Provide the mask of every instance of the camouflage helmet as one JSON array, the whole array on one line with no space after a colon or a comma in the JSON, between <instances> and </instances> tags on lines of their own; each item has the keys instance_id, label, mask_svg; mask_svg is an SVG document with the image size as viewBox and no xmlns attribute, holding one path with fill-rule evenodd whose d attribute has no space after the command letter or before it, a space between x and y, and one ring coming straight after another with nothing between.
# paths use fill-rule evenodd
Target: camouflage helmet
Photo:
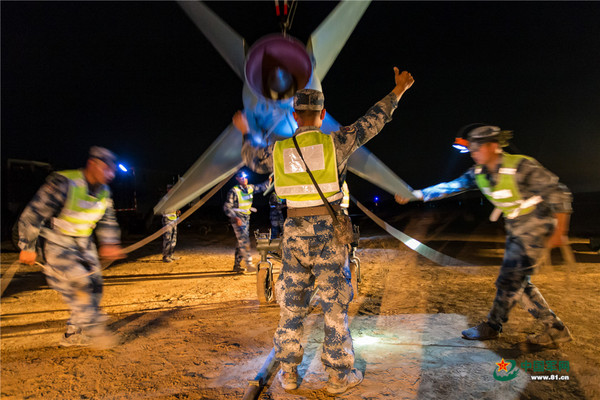
<instances>
[{"instance_id":1,"label":"camouflage helmet","mask_svg":"<svg viewBox=\"0 0 600 400\"><path fill-rule=\"evenodd\" d=\"M311 111L321 111L324 107L324 97L323 93L317 90L311 89L302 89L298 90L294 96L293 105L295 110L298 111L310 110Z\"/></svg>"},{"instance_id":2,"label":"camouflage helmet","mask_svg":"<svg viewBox=\"0 0 600 400\"><path fill-rule=\"evenodd\" d=\"M465 126L461 129L455 142L455 148L459 140L462 140L461 144L465 145L472 151L477 149L481 144L493 142L497 142L502 147L508 146L508 142L512 137L512 131L504 130L497 126L483 123L474 123ZM464 140L465 137L468 140Z\"/></svg>"},{"instance_id":3,"label":"camouflage helmet","mask_svg":"<svg viewBox=\"0 0 600 400\"><path fill-rule=\"evenodd\" d=\"M98 159L102 161L111 168L116 169L116 160L117 158L115 154L109 150L103 147L97 146L92 146L89 151L89 158L94 158Z\"/></svg>"}]
</instances>

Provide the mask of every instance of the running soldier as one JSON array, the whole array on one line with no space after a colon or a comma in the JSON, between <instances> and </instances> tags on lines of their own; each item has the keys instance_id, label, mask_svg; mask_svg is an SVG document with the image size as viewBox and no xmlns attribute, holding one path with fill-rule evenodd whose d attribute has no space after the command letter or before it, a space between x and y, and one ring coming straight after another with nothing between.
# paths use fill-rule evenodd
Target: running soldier
<instances>
[{"instance_id":1,"label":"running soldier","mask_svg":"<svg viewBox=\"0 0 600 400\"><path fill-rule=\"evenodd\" d=\"M95 146L90 149L86 167L82 169L61 171L51 174L24 210L19 220L19 232L20 262L31 265L36 261L36 244L39 236L43 237L43 253L46 265L43 270L49 285L60 293L70 309L71 315L67 322L67 329L59 343L64 346L88 346L100 349L110 348L118 344L118 337L106 327L107 317L99 308L103 290L103 282L98 254L104 259L114 260L126 257L120 246L120 230L116 219L108 183L115 177L115 154L104 148ZM91 233L95 233L100 246L98 253ZM43 226L48 221L52 222L50 228Z\"/></svg>"},{"instance_id":2,"label":"running soldier","mask_svg":"<svg viewBox=\"0 0 600 400\"><path fill-rule=\"evenodd\" d=\"M296 151L293 138L278 141L263 148L254 147L246 134L250 128L241 110L233 116L233 123L243 133L242 158L250 168L259 173L275 172L275 189L278 196L286 199L288 210L282 243L282 269L276 288L277 297L280 307L280 321L274 337L275 355L281 366L278 378L285 390L297 389L298 374L297 367L303 359L302 339L304 318L309 314L309 303L314 287L318 288L325 321L322 361L329 376L326 390L335 395L359 384L363 378L361 371L354 368L354 351L348 323L348 305L353 298L348 261L348 246L334 237L333 221ZM414 82L411 74L394 69L396 85L393 90L353 124L328 135L319 131L325 117L324 97L321 92L310 89L299 90L294 97L294 118L299 126L294 134L302 153L309 163L317 183L336 212L340 214L341 184L345 179L348 157L378 133L391 118L401 96Z\"/></svg>"},{"instance_id":3,"label":"running soldier","mask_svg":"<svg viewBox=\"0 0 600 400\"><path fill-rule=\"evenodd\" d=\"M544 249L566 245L572 198L568 188L559 182L558 177L546 169L533 158L522 155L514 155L503 152L502 148L508 145L508 141L512 136L512 131L502 131L499 127L479 124L468 132L468 140L460 139L467 146L476 164L457 179L412 192L416 198L425 201L437 200L469 190L478 188L493 205L502 212L505 220L506 240L504 259L496 282L497 292L486 321L462 332L463 338L471 340L485 340L497 338L513 306L518 302L535 318L541 321L547 328L541 334L528 336L529 343L545 346L570 341L572 337L568 329L549 307L540 292L530 279L536 263L540 258ZM407 203L409 199L396 195L396 201L401 204Z\"/></svg>"},{"instance_id":4,"label":"running soldier","mask_svg":"<svg viewBox=\"0 0 600 400\"><path fill-rule=\"evenodd\" d=\"M233 271L238 273L249 272L255 272L255 268L252 261L252 257L250 249L250 240L249 236L250 218L252 209L253 195L265 191L269 184L268 180L258 185L248 184L247 174L241 170L236 175L236 179L238 184L230 189L227 195L227 199L223 207L225 213L230 219L237 241ZM245 261L246 269L242 268L241 263L243 259Z\"/></svg>"}]
</instances>

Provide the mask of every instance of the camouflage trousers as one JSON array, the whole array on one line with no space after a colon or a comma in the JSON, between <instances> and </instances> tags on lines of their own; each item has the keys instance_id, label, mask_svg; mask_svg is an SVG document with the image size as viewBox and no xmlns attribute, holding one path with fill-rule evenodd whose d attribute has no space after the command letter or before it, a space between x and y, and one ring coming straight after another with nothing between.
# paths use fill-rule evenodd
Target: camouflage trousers
<instances>
[{"instance_id":1,"label":"camouflage trousers","mask_svg":"<svg viewBox=\"0 0 600 400\"><path fill-rule=\"evenodd\" d=\"M278 238L283 232L283 228L284 220L283 216L281 212L276 210L271 210L270 214L271 230L271 238Z\"/></svg>"},{"instance_id":2,"label":"camouflage trousers","mask_svg":"<svg viewBox=\"0 0 600 400\"><path fill-rule=\"evenodd\" d=\"M237 245L235 251L235 261L234 268L238 268L241 267L242 260L245 260L246 269L253 266L252 259L249 234L250 218L249 216L243 216L237 215L242 221L242 227L232 222L232 226L237 239Z\"/></svg>"},{"instance_id":3,"label":"camouflage trousers","mask_svg":"<svg viewBox=\"0 0 600 400\"><path fill-rule=\"evenodd\" d=\"M106 317L99 307L103 292L103 280L95 244L90 238L69 238L73 240L73 246L61 246L46 240L44 247L44 257L47 262L43 272L50 287L59 292L70 309L71 314L67 323L67 332L71 333L90 330L105 323Z\"/></svg>"},{"instance_id":4,"label":"camouflage trousers","mask_svg":"<svg viewBox=\"0 0 600 400\"><path fill-rule=\"evenodd\" d=\"M166 217L162 216L162 222L163 226L169 225L167 224L172 223L174 224L163 233L163 257L170 257L173 255L174 251L177 241L177 225L175 224L176 220L170 220Z\"/></svg>"},{"instance_id":5,"label":"camouflage trousers","mask_svg":"<svg viewBox=\"0 0 600 400\"><path fill-rule=\"evenodd\" d=\"M508 322L508 314L517 302L534 317L548 327L555 327L560 329L564 326L562 322L549 307L539 290L531 281L531 276L536 261L540 256L547 238L552 231L552 225L534 226L517 236L510 230L507 236L504 257L498 278L495 283L497 290L493 304L488 316L488 321L492 324L501 329L503 323Z\"/></svg>"},{"instance_id":6,"label":"camouflage trousers","mask_svg":"<svg viewBox=\"0 0 600 400\"><path fill-rule=\"evenodd\" d=\"M314 291L318 288L320 301L324 316L324 340L321 360L330 376L336 375L339 379L345 377L354 365L354 350L348 322L348 305L353 297L348 260L347 246L338 244L333 238L333 230L330 216L311 216L300 218L289 218L285 221L282 248L282 270L276 285L277 300L280 306L280 321L274 336L276 358L281 364L282 370L287 370L301 363L303 356L302 338L305 317L310 313L309 302Z\"/></svg>"}]
</instances>

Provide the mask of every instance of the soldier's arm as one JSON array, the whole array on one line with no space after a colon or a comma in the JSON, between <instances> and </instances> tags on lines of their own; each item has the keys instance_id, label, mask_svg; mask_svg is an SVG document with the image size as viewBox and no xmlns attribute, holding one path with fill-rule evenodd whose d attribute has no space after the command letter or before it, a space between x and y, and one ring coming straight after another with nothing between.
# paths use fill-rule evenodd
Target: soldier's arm
<instances>
[{"instance_id":1,"label":"soldier's arm","mask_svg":"<svg viewBox=\"0 0 600 400\"><path fill-rule=\"evenodd\" d=\"M342 128L338 131L333 133L334 141L336 145L336 155L339 163L346 159L357 149L379 133L386 123L391 121L393 112L397 108L399 100L405 92L411 87L414 82L411 74L406 71L400 73L398 68L394 67L395 79L395 86L391 92L367 111L367 113L351 125Z\"/></svg>"},{"instance_id":2,"label":"soldier's arm","mask_svg":"<svg viewBox=\"0 0 600 400\"><path fill-rule=\"evenodd\" d=\"M518 166L517 174L519 187L523 192L541 196L543 200L551 209L557 222L553 233L548 240L547 245L552 248L568 244L568 235L570 216L572 209L572 195L569 189L563 184L559 182L559 178L536 161L525 159Z\"/></svg>"},{"instance_id":3,"label":"soldier's arm","mask_svg":"<svg viewBox=\"0 0 600 400\"><path fill-rule=\"evenodd\" d=\"M18 221L19 239L19 248L24 251L29 252L35 252L37 240L39 236L40 230L45 221L59 214L63 207L67 197L68 191L68 182L67 178L54 172L47 179L24 209Z\"/></svg>"},{"instance_id":4,"label":"soldier's arm","mask_svg":"<svg viewBox=\"0 0 600 400\"><path fill-rule=\"evenodd\" d=\"M256 185L254 185L254 189L256 193L261 193L265 191L269 187L271 180L270 178L264 182L260 184Z\"/></svg>"},{"instance_id":5,"label":"soldier's arm","mask_svg":"<svg viewBox=\"0 0 600 400\"><path fill-rule=\"evenodd\" d=\"M233 209L235 205L234 203L236 198L235 194L232 189L227 193L227 197L223 207L224 212L228 218L229 218L233 221L238 218L237 217L237 216Z\"/></svg>"},{"instance_id":6,"label":"soldier's arm","mask_svg":"<svg viewBox=\"0 0 600 400\"><path fill-rule=\"evenodd\" d=\"M438 200L460 194L467 191L477 189L474 172L474 167L472 167L459 177L454 180L437 184L423 189L412 191L416 198L425 202L430 201ZM409 200L408 198L404 198L397 194L394 199L401 204L406 204Z\"/></svg>"},{"instance_id":7,"label":"soldier's arm","mask_svg":"<svg viewBox=\"0 0 600 400\"><path fill-rule=\"evenodd\" d=\"M242 159L246 165L255 172L262 174L271 173L273 170L273 164L272 155L274 143L264 147L252 145L249 125L245 115L242 111L237 111L232 118L233 125L240 131L243 136L243 141L241 153Z\"/></svg>"},{"instance_id":8,"label":"soldier's arm","mask_svg":"<svg viewBox=\"0 0 600 400\"><path fill-rule=\"evenodd\" d=\"M107 208L103 217L98 222L95 229L96 236L100 245L113 245L121 243L121 233L119 225L117 221L112 199L110 197L107 202Z\"/></svg>"},{"instance_id":9,"label":"soldier's arm","mask_svg":"<svg viewBox=\"0 0 600 400\"><path fill-rule=\"evenodd\" d=\"M572 195L569 189L563 184L559 182L559 178L554 174L545 168L538 162L532 159L523 159L517 169L517 176L519 188L523 193L528 193L541 196L546 204L549 206L554 213L571 213L572 209L571 205L572 201Z\"/></svg>"}]
</instances>

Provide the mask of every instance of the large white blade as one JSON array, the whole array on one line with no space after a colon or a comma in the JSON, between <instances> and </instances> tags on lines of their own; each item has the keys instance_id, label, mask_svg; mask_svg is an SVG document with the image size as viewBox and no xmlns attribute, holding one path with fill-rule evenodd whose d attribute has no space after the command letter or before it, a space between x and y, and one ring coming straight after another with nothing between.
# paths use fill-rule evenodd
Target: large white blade
<instances>
[{"instance_id":1,"label":"large white blade","mask_svg":"<svg viewBox=\"0 0 600 400\"><path fill-rule=\"evenodd\" d=\"M223 179L233 173L243 165L241 157L242 136L231 123L221 134L213 144L202 155L184 175L179 181L161 200L154 208L154 214L161 214L165 212L177 210L181 208L201 195Z\"/></svg>"},{"instance_id":2,"label":"large white blade","mask_svg":"<svg viewBox=\"0 0 600 400\"><path fill-rule=\"evenodd\" d=\"M385 190L392 195L399 194L406 198L415 199L411 188L400 178L395 174L372 153L363 146L352 154L348 161L348 170L362 178Z\"/></svg>"},{"instance_id":3,"label":"large white blade","mask_svg":"<svg viewBox=\"0 0 600 400\"><path fill-rule=\"evenodd\" d=\"M234 71L240 79L244 80L244 65L247 48L245 40L240 36L226 23L222 20L203 3L198 1L178 1L179 6L185 11L188 16L212 44Z\"/></svg>"},{"instance_id":4,"label":"large white blade","mask_svg":"<svg viewBox=\"0 0 600 400\"><path fill-rule=\"evenodd\" d=\"M400 194L404 197L414 199L411 188L372 153L367 148L363 146L353 153L348 160L348 170L360 177L368 181L392 194ZM328 133L338 130L341 125L336 121L327 113L321 128L323 132Z\"/></svg>"},{"instance_id":5,"label":"large white blade","mask_svg":"<svg viewBox=\"0 0 600 400\"><path fill-rule=\"evenodd\" d=\"M307 50L314 55L315 62L315 68L313 73L322 81L333 63L370 3L370 1L349 1L347 0L340 3L328 16L311 35L307 44Z\"/></svg>"}]
</instances>

